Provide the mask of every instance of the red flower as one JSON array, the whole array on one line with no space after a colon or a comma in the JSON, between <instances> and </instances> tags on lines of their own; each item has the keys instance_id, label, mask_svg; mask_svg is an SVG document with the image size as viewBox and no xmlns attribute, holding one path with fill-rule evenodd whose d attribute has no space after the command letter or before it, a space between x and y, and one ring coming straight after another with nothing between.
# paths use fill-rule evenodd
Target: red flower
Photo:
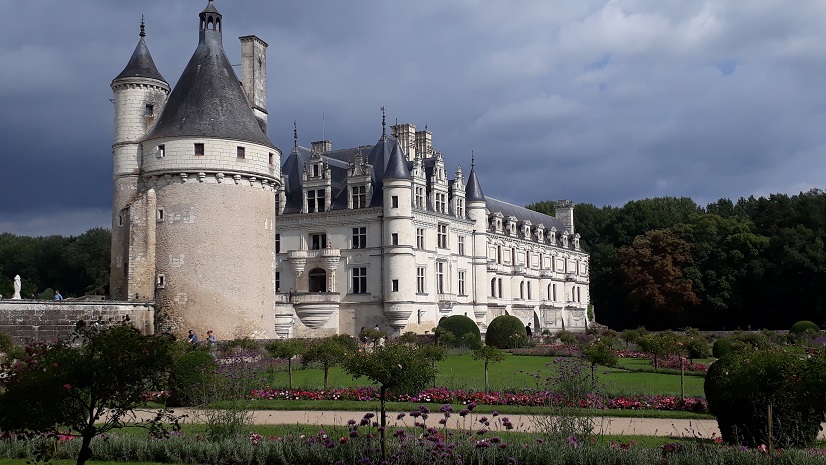
<instances>
[{"instance_id":1,"label":"red flower","mask_svg":"<svg viewBox=\"0 0 826 465\"><path fill-rule=\"evenodd\" d=\"M70 390L72 386L71 385L67 383L68 384L64 384L64 389L69 390Z\"/></svg>"}]
</instances>

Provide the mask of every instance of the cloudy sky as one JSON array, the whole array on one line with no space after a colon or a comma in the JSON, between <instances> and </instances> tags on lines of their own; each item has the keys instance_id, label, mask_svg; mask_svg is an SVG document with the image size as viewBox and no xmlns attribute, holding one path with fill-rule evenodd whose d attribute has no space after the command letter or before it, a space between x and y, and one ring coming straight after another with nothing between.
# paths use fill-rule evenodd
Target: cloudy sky
<instances>
[{"instance_id":1,"label":"cloudy sky","mask_svg":"<svg viewBox=\"0 0 826 465\"><path fill-rule=\"evenodd\" d=\"M518 204L564 198L601 205L621 205L629 200L658 196L690 196L701 205L718 199L826 187L826 3L821 1L731 0L676 2L624 0L420 0L413 2L366 0L217 0L216 5L224 16L224 46L232 63L241 63L238 36L256 34L268 43L269 138L286 153L292 145L292 124L297 121L301 146L326 137L337 148L374 144L381 133L380 106L387 107L389 121L409 122L433 131L434 146L445 154L451 173L459 163L468 172L472 150L484 194ZM47 0L5 1L0 22L0 230L26 235L79 234L94 226L110 227L113 117L110 82L123 69L137 42L141 14L146 15L147 43L159 70L173 86L197 44L198 15L207 0L171 0L55 2Z\"/></svg>"}]
</instances>

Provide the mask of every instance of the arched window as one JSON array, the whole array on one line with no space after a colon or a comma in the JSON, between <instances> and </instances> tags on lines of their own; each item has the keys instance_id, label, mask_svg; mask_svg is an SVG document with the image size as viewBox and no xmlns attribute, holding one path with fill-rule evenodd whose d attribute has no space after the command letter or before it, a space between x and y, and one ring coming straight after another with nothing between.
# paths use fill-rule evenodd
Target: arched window
<instances>
[{"instance_id":1,"label":"arched window","mask_svg":"<svg viewBox=\"0 0 826 465\"><path fill-rule=\"evenodd\" d=\"M309 292L327 292L327 275L325 270L320 268L315 268L309 271Z\"/></svg>"}]
</instances>

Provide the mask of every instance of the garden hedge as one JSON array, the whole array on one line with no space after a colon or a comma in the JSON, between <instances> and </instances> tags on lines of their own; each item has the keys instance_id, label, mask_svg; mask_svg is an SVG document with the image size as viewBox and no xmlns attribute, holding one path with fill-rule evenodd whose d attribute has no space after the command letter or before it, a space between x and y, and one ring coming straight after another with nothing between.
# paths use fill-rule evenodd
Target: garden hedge
<instances>
[{"instance_id":1,"label":"garden hedge","mask_svg":"<svg viewBox=\"0 0 826 465\"><path fill-rule=\"evenodd\" d=\"M789 332L793 334L798 334L806 332L811 332L815 333L820 332L819 326L815 323L811 321L806 320L802 320L797 322L790 327Z\"/></svg>"},{"instance_id":2,"label":"garden hedge","mask_svg":"<svg viewBox=\"0 0 826 465\"><path fill-rule=\"evenodd\" d=\"M205 400L205 392L214 379L214 373L215 361L209 352L201 350L192 350L177 357L173 362L170 372L169 385L170 397L167 403L171 406L188 406L197 405Z\"/></svg>"},{"instance_id":3,"label":"garden hedge","mask_svg":"<svg viewBox=\"0 0 826 465\"><path fill-rule=\"evenodd\" d=\"M525 327L519 318L511 315L501 315L492 320L487 329L485 342L488 345L502 349L510 349L518 347L524 344L527 340L527 335Z\"/></svg>"},{"instance_id":4,"label":"garden hedge","mask_svg":"<svg viewBox=\"0 0 826 465\"><path fill-rule=\"evenodd\" d=\"M459 346L465 346L474 350L481 347L481 333L476 323L469 317L462 315L454 315L441 319L437 327L453 335L450 345Z\"/></svg>"},{"instance_id":5,"label":"garden hedge","mask_svg":"<svg viewBox=\"0 0 826 465\"><path fill-rule=\"evenodd\" d=\"M766 350L743 351L731 353L712 364L705 378L705 392L711 413L716 416L723 440L731 444L739 444L754 447L769 443L768 430L768 405L772 404L772 438L774 448L807 447L814 442L820 429L820 424L826 413L826 396L822 395L826 388L826 356L809 357L770 349Z\"/></svg>"}]
</instances>

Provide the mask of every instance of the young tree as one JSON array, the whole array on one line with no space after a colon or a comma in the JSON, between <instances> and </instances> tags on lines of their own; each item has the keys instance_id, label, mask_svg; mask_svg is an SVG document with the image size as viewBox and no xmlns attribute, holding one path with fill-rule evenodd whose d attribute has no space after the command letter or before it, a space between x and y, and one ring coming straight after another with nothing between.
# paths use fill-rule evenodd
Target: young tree
<instances>
[{"instance_id":1,"label":"young tree","mask_svg":"<svg viewBox=\"0 0 826 465\"><path fill-rule=\"evenodd\" d=\"M472 356L474 360L484 360L484 377L485 393L488 393L488 369L489 363L496 363L504 360L504 353L495 347L486 345L474 351Z\"/></svg>"},{"instance_id":2,"label":"young tree","mask_svg":"<svg viewBox=\"0 0 826 465\"><path fill-rule=\"evenodd\" d=\"M63 341L29 347L27 360L13 367L5 383L5 391L0 396L0 429L8 431L24 431L63 433L59 430L67 428L82 440L77 460L77 465L83 465L91 456L90 441L97 435L125 426L133 410L144 403L146 392L162 387L171 359L171 340L164 336L143 336L133 327L124 325L105 329L82 327L77 330L75 339L82 342L77 347Z\"/></svg>"},{"instance_id":3,"label":"young tree","mask_svg":"<svg viewBox=\"0 0 826 465\"><path fill-rule=\"evenodd\" d=\"M316 362L320 364L322 368L324 377L323 382L324 389L328 388L328 378L329 368L341 364L344 360L349 349L334 337L327 337L316 343L311 344L306 349L302 355L302 364L306 365L309 363Z\"/></svg>"},{"instance_id":4,"label":"young tree","mask_svg":"<svg viewBox=\"0 0 826 465\"><path fill-rule=\"evenodd\" d=\"M288 369L289 389L292 390L293 386L293 380L292 361L294 357L301 355L306 351L307 345L305 341L300 339L286 339L288 340L275 341L267 344L265 348L272 357L278 359L286 359L288 363Z\"/></svg>"},{"instance_id":5,"label":"young tree","mask_svg":"<svg viewBox=\"0 0 826 465\"><path fill-rule=\"evenodd\" d=\"M393 344L382 347L378 347L372 353L356 352L344 361L344 370L357 379L364 376L379 385L380 395L380 428L382 458L386 460L386 398L389 390L404 392L414 392L423 388L429 381L435 377L435 371L426 354L420 353L422 349L410 347L402 344Z\"/></svg>"}]
</instances>

